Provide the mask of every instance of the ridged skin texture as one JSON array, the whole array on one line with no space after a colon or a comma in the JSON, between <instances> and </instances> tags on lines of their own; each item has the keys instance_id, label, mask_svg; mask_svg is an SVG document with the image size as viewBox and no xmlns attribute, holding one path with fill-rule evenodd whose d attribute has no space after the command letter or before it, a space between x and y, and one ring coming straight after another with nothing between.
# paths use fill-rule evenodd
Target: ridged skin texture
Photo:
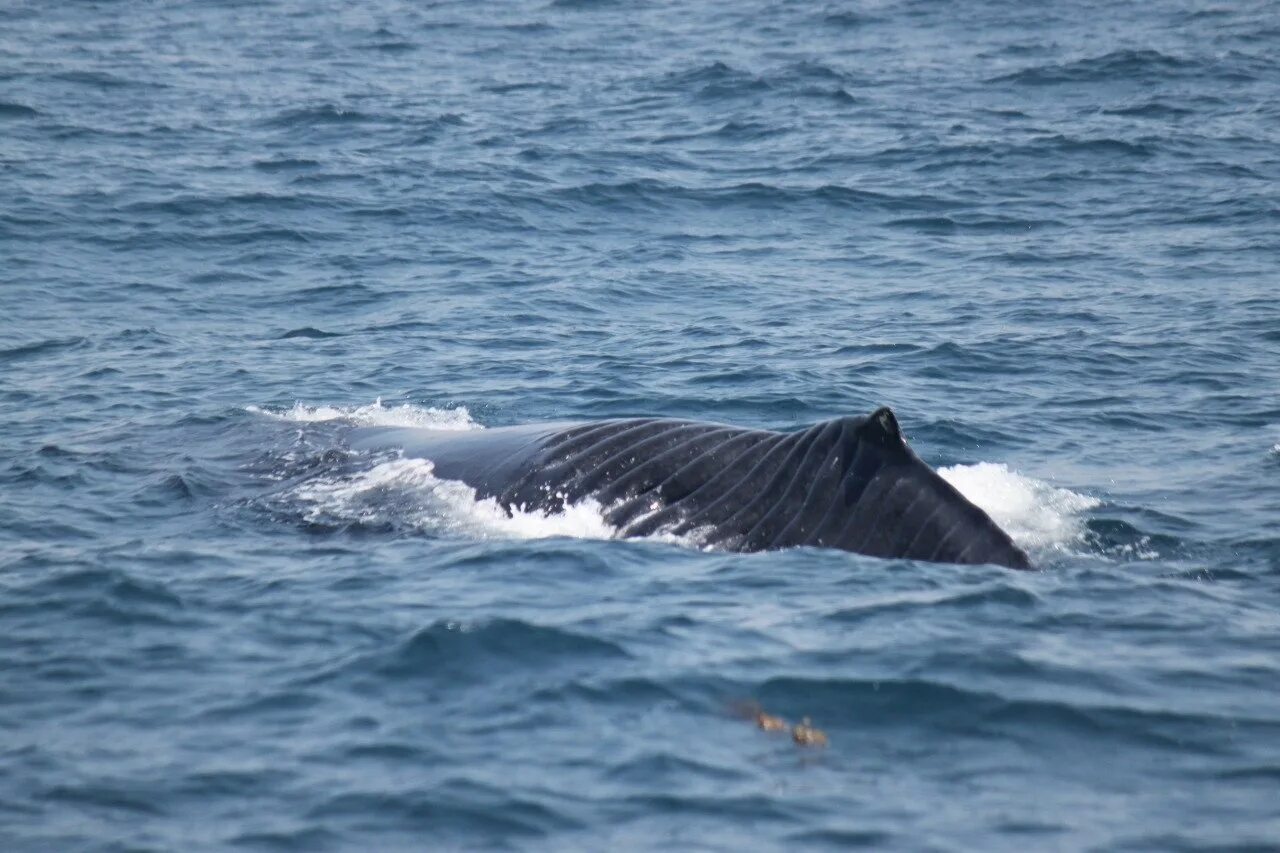
<instances>
[{"instance_id":1,"label":"ridged skin texture","mask_svg":"<svg viewBox=\"0 0 1280 853\"><path fill-rule=\"evenodd\" d=\"M891 410L881 409L866 417L845 417L786 433L680 420L625 419L547 428L528 427L490 430L453 437L441 432L415 438L413 429L384 432L374 446L400 445L412 454L434 459L438 475L470 483L481 497L493 497L507 509L555 511L589 497L603 503L607 520L628 538L669 531L718 548L748 552L807 545L839 549L878 557L1030 568L1028 556L982 510L968 501L907 448Z\"/></svg>"}]
</instances>

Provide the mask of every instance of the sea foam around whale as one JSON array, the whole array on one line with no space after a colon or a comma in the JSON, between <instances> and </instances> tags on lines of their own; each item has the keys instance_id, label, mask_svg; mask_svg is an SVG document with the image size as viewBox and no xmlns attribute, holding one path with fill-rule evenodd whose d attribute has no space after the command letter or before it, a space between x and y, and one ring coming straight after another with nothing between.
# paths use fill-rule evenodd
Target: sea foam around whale
<instances>
[{"instance_id":1,"label":"sea foam around whale","mask_svg":"<svg viewBox=\"0 0 1280 853\"><path fill-rule=\"evenodd\" d=\"M954 465L939 469L939 474L971 501L983 509L1022 547L1029 550L1051 549L1066 550L1081 541L1085 530L1083 521L1086 512L1101 505L1101 501L1093 497L1068 490L1011 470L1003 463L983 462L969 465Z\"/></svg>"},{"instance_id":2,"label":"sea foam around whale","mask_svg":"<svg viewBox=\"0 0 1280 853\"><path fill-rule=\"evenodd\" d=\"M443 430L463 430L484 429L471 416L466 407L447 408L423 407L407 404L386 406L379 397L373 403L356 406L307 405L298 401L289 409L279 410L249 405L247 411L280 420L307 423L339 421L361 426L413 427Z\"/></svg>"}]
</instances>

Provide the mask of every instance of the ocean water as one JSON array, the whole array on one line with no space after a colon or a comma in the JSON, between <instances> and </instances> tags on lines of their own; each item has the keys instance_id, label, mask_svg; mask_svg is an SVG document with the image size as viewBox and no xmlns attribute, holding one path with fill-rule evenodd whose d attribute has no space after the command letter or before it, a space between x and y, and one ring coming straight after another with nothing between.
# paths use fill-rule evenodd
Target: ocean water
<instances>
[{"instance_id":1,"label":"ocean water","mask_svg":"<svg viewBox=\"0 0 1280 853\"><path fill-rule=\"evenodd\" d=\"M672 849L1131 850L1277 849L1280 831L1280 7L1274 2L626 2L8 2L0 5L0 842L2 850ZM351 452L351 425L395 423L466 429L557 419L661 414L783 429L893 405L914 448L1028 547L1040 571L919 564L814 549L736 556L672 538L619 542L590 503L553 517L505 513L417 461ZM803 748L743 717L750 705L824 730L826 748Z\"/></svg>"}]
</instances>

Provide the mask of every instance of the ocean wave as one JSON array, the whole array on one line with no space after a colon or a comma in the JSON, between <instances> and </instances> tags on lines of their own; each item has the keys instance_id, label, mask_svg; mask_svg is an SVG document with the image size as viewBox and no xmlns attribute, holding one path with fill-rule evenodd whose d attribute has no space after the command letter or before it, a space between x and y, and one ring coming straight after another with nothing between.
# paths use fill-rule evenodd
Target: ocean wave
<instances>
[{"instance_id":1,"label":"ocean wave","mask_svg":"<svg viewBox=\"0 0 1280 853\"><path fill-rule=\"evenodd\" d=\"M1072 689L1070 696L1017 695L1013 682L994 692L967 678L956 684L946 677L801 677L788 675L771 678L757 685L743 683L732 689L757 698L763 705L785 715L811 714L824 727L837 732L854 721L860 729L946 725L949 730L968 734L1002 732L1006 734L1025 728L1052 731L1058 736L1075 736L1170 749L1214 749L1219 736L1212 731L1230 719L1218 713L1189 707L1171 710L1138 698L1122 698L1107 690L1102 680L1096 690L1082 692ZM1273 713L1260 709L1253 716L1237 718L1233 724L1259 731L1274 731L1278 725ZM1041 664L1024 664L1029 687L1045 677ZM962 667L967 658L956 655L956 667Z\"/></svg>"},{"instance_id":2,"label":"ocean wave","mask_svg":"<svg viewBox=\"0 0 1280 853\"><path fill-rule=\"evenodd\" d=\"M747 122L732 121L704 130L682 133L669 134L657 137L652 141L656 144L681 143L699 139L749 142L756 141L788 132L788 128L759 122Z\"/></svg>"},{"instance_id":3,"label":"ocean wave","mask_svg":"<svg viewBox=\"0 0 1280 853\"><path fill-rule=\"evenodd\" d=\"M1177 119L1192 115L1196 112L1192 109L1183 107L1158 99L1145 99L1135 102L1108 108L1102 110L1102 114L1154 119Z\"/></svg>"},{"instance_id":4,"label":"ocean wave","mask_svg":"<svg viewBox=\"0 0 1280 853\"><path fill-rule=\"evenodd\" d=\"M183 217L190 217L235 210L294 211L309 211L324 207L329 200L322 196L292 193L246 192L225 194L182 194L160 200L146 200L129 203L118 208L120 212L145 214L158 213Z\"/></svg>"},{"instance_id":5,"label":"ocean wave","mask_svg":"<svg viewBox=\"0 0 1280 853\"><path fill-rule=\"evenodd\" d=\"M1090 549L1111 558L1123 561L1135 560L1144 561L1170 556L1191 546L1192 542L1183 538L1166 534L1148 533L1121 517L1090 518L1086 523L1087 530L1085 537Z\"/></svg>"},{"instance_id":6,"label":"ocean wave","mask_svg":"<svg viewBox=\"0 0 1280 853\"><path fill-rule=\"evenodd\" d=\"M914 612L936 614L948 609L960 613L968 613L977 608L995 608L1017 610L1032 610L1042 603L1039 596L1010 579L1012 575L1007 574L1000 579L976 588L949 588L899 592L869 596L842 607L826 615L827 620L844 623L860 623L885 617L898 622L908 613Z\"/></svg>"},{"instance_id":7,"label":"ocean wave","mask_svg":"<svg viewBox=\"0 0 1280 853\"><path fill-rule=\"evenodd\" d=\"M154 80L141 81L129 79L103 71L73 70L51 74L49 79L62 82L94 87L101 89L111 89L137 87L161 89L169 87Z\"/></svg>"},{"instance_id":8,"label":"ocean wave","mask_svg":"<svg viewBox=\"0 0 1280 853\"><path fill-rule=\"evenodd\" d=\"M854 29L880 22L881 19L868 14L849 11L841 11L824 14L822 22L833 27L845 29Z\"/></svg>"},{"instance_id":9,"label":"ocean wave","mask_svg":"<svg viewBox=\"0 0 1280 853\"><path fill-rule=\"evenodd\" d=\"M331 104L323 104L315 106L300 108L291 108L280 112L263 122L267 126L283 128L295 128L320 125L353 124L391 121L390 117L372 115L357 110Z\"/></svg>"},{"instance_id":10,"label":"ocean wave","mask_svg":"<svg viewBox=\"0 0 1280 853\"><path fill-rule=\"evenodd\" d=\"M774 211L798 205L810 204L850 210L899 211L944 211L961 207L959 203L947 197L924 194L897 194L827 183L807 186L790 186L759 182L749 182L717 186L694 187L653 179L637 179L617 182L595 182L553 191L552 197L573 203L628 209L663 208L692 203L709 208L743 207ZM545 205L546 195L528 201Z\"/></svg>"},{"instance_id":11,"label":"ocean wave","mask_svg":"<svg viewBox=\"0 0 1280 853\"><path fill-rule=\"evenodd\" d=\"M31 107L19 103L5 102L0 101L0 119L17 118L33 118L40 115L39 111Z\"/></svg>"},{"instance_id":12,"label":"ocean wave","mask_svg":"<svg viewBox=\"0 0 1280 853\"><path fill-rule=\"evenodd\" d=\"M552 805L536 799L515 796L508 785L489 786L464 778L444 779L437 788L418 790L383 789L375 784L370 789L339 792L318 802L307 814L309 819L331 821L336 818L373 832L380 823L390 820L448 848L508 847L513 839L545 838L551 832L566 832L580 828L580 824ZM302 849L312 848L326 837L306 836ZM293 836L288 836L290 846L296 843Z\"/></svg>"},{"instance_id":13,"label":"ocean wave","mask_svg":"<svg viewBox=\"0 0 1280 853\"><path fill-rule=\"evenodd\" d=\"M561 663L579 663L584 659L612 658L623 659L629 657L621 647L605 639L554 626L534 624L520 619L500 618L475 622L447 620L437 621L412 633L390 648L348 663L345 668L349 671L373 671L384 677L428 676L456 682L460 677L470 681L487 679L496 668L544 668Z\"/></svg>"},{"instance_id":14,"label":"ocean wave","mask_svg":"<svg viewBox=\"0 0 1280 853\"><path fill-rule=\"evenodd\" d=\"M183 599L162 582L116 569L87 568L65 572L10 590L9 601L0 610L3 614L24 611L34 614L55 612L110 625L177 625L183 623L187 606Z\"/></svg>"},{"instance_id":15,"label":"ocean wave","mask_svg":"<svg viewBox=\"0 0 1280 853\"><path fill-rule=\"evenodd\" d=\"M288 172L315 169L322 165L320 161L314 159L302 157L274 157L276 158L258 160L253 163L253 168L266 172Z\"/></svg>"},{"instance_id":16,"label":"ocean wave","mask_svg":"<svg viewBox=\"0 0 1280 853\"><path fill-rule=\"evenodd\" d=\"M721 61L716 61L711 63L667 74L658 84L659 88L677 90L696 90L697 94L704 97L726 97L754 92L769 88L768 84L761 78L748 72L734 68Z\"/></svg>"},{"instance_id":17,"label":"ocean wave","mask_svg":"<svg viewBox=\"0 0 1280 853\"><path fill-rule=\"evenodd\" d=\"M719 61L667 74L651 83L659 89L685 92L700 100L729 99L775 91L809 95L829 96L844 100L854 100L844 87L850 85L861 87L868 83L867 77L813 59L789 63L757 72L746 71Z\"/></svg>"},{"instance_id":18,"label":"ocean wave","mask_svg":"<svg viewBox=\"0 0 1280 853\"><path fill-rule=\"evenodd\" d=\"M886 221L885 226L893 228L901 228L928 234L1016 234L1021 235L1047 228L1060 227L1064 224L1058 220L1009 216L972 214L971 215L908 217Z\"/></svg>"},{"instance_id":19,"label":"ocean wave","mask_svg":"<svg viewBox=\"0 0 1280 853\"><path fill-rule=\"evenodd\" d=\"M986 82L1009 82L1027 85L1047 85L1065 83L1162 79L1201 70L1201 63L1173 56L1149 49L1114 51L1100 56L1088 57L1062 64L1039 65L992 78Z\"/></svg>"},{"instance_id":20,"label":"ocean wave","mask_svg":"<svg viewBox=\"0 0 1280 853\"><path fill-rule=\"evenodd\" d=\"M82 347L88 343L88 339L81 337L62 338L48 339L14 346L0 350L0 362L13 362L52 354L69 349Z\"/></svg>"},{"instance_id":21,"label":"ocean wave","mask_svg":"<svg viewBox=\"0 0 1280 853\"><path fill-rule=\"evenodd\" d=\"M306 326L292 329L280 335L278 339L295 339L299 338L308 339L322 339L342 337L342 333L329 332L318 329L314 327Z\"/></svg>"},{"instance_id":22,"label":"ocean wave","mask_svg":"<svg viewBox=\"0 0 1280 853\"><path fill-rule=\"evenodd\" d=\"M547 7L553 9L585 10L606 9L613 9L620 6L629 5L617 0L551 0Z\"/></svg>"}]
</instances>

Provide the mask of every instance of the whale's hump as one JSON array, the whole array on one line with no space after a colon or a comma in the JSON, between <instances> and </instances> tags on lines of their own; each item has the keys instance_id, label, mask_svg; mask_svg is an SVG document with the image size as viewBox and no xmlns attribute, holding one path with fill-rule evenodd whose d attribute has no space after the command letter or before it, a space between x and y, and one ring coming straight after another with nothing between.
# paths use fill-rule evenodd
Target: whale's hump
<instances>
[{"instance_id":1,"label":"whale's hump","mask_svg":"<svg viewBox=\"0 0 1280 853\"><path fill-rule=\"evenodd\" d=\"M827 547L880 557L956 563L989 563L1029 569L1029 558L994 521L923 462L907 445L892 409L883 406L867 416L838 418L788 433L685 420L648 418L536 425L463 432L410 429L358 430L353 443L359 447L399 447L408 455L432 459L438 477L463 481L508 509L555 511L589 497L605 506L605 517L625 538L666 532L692 537L702 544L736 551L761 551L798 546Z\"/></svg>"}]
</instances>

